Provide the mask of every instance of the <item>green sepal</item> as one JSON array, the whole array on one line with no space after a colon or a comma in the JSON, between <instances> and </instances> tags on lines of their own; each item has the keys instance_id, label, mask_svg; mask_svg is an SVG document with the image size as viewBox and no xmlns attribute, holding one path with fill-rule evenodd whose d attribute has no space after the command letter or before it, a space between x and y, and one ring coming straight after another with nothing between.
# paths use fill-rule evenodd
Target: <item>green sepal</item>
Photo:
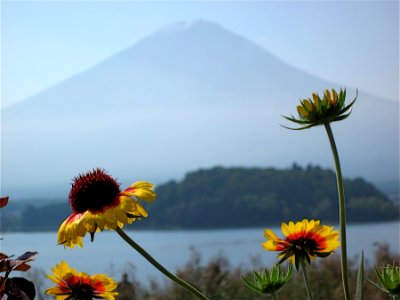
<instances>
[{"instance_id":1,"label":"green sepal","mask_svg":"<svg viewBox=\"0 0 400 300\"><path fill-rule=\"evenodd\" d=\"M328 256L333 252L314 252L315 255L321 258L323 258Z\"/></svg>"},{"instance_id":2,"label":"green sepal","mask_svg":"<svg viewBox=\"0 0 400 300\"><path fill-rule=\"evenodd\" d=\"M300 120L296 119L292 114L291 117L289 117L282 115L282 117L286 118L288 120L298 124L306 124L310 123L308 121Z\"/></svg>"},{"instance_id":3,"label":"green sepal","mask_svg":"<svg viewBox=\"0 0 400 300\"><path fill-rule=\"evenodd\" d=\"M400 296L400 266L397 266L393 264L394 265L388 265L385 267L381 267L381 271L380 272L376 266L375 271L375 272L382 290L383 290L387 293L393 296Z\"/></svg>"},{"instance_id":4,"label":"green sepal","mask_svg":"<svg viewBox=\"0 0 400 300\"><path fill-rule=\"evenodd\" d=\"M293 252L290 250L286 250L282 252L281 255L283 254L283 256L278 263L279 264L281 264L288 259L293 255Z\"/></svg>"},{"instance_id":5,"label":"green sepal","mask_svg":"<svg viewBox=\"0 0 400 300\"><path fill-rule=\"evenodd\" d=\"M241 277L245 285L256 292L264 294L269 294L274 295L284 284L290 280L292 273L292 267L290 264L286 273L283 272L280 265L276 264L270 269L266 268L258 272L254 271L248 275L242 275Z\"/></svg>"}]
</instances>

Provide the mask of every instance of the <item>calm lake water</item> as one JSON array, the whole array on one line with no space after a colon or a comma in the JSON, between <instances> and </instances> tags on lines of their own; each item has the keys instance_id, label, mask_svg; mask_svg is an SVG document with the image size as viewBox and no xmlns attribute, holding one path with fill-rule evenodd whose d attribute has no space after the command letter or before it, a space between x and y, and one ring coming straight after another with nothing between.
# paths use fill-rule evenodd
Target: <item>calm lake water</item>
<instances>
[{"instance_id":1,"label":"calm lake water","mask_svg":"<svg viewBox=\"0 0 400 300\"><path fill-rule=\"evenodd\" d=\"M89 238L85 236L83 248L66 249L62 246L57 246L57 233L3 233L1 243L1 252L9 255L13 254L17 256L27 251L38 251L39 255L31 265L35 268L40 268L49 273L51 267L63 260L67 261L70 266L91 274L96 273L107 273L119 281L121 273L133 264L135 268L136 278L144 283L150 278L161 278L158 272L150 264L119 237L117 233L109 231L96 233L94 243L90 242ZM228 258L231 266L243 266L248 269L252 268L251 257L256 257L268 267L277 261L275 252L265 252L260 244L264 241L263 232L264 228L254 228L252 229L241 229L194 231L126 231L130 236L156 259L168 269L174 271L189 261L194 247L201 255L202 263L206 263L211 259L221 254ZM348 252L349 258L353 258L363 250L367 259L372 262L376 242L388 243L392 252L400 253L400 222L389 222L386 223L360 224L348 226ZM277 234L281 237L280 228L273 228Z\"/></svg>"}]
</instances>

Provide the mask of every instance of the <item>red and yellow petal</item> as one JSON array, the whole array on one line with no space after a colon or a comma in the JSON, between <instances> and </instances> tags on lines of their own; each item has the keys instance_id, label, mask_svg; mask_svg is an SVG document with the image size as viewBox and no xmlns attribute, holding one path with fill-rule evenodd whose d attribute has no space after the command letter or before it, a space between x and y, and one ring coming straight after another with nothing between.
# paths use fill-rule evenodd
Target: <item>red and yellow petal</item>
<instances>
[{"instance_id":1,"label":"red and yellow petal","mask_svg":"<svg viewBox=\"0 0 400 300\"><path fill-rule=\"evenodd\" d=\"M87 212L83 213L74 213L69 216L62 224L59 229L58 234L58 244L62 244L66 247L72 248L76 245L82 248L82 237L86 235L87 230L81 221L84 216Z\"/></svg>"},{"instance_id":2,"label":"red and yellow petal","mask_svg":"<svg viewBox=\"0 0 400 300\"><path fill-rule=\"evenodd\" d=\"M261 245L268 251L282 251L286 249L288 244L286 241L279 238L276 235L273 231L269 229L265 229L264 232L264 236L268 240Z\"/></svg>"},{"instance_id":3,"label":"red and yellow petal","mask_svg":"<svg viewBox=\"0 0 400 300\"><path fill-rule=\"evenodd\" d=\"M91 295L93 299L106 299L113 300L118 293L113 291L117 286L116 282L111 278L103 274L96 274L91 276L83 272L77 273L76 269L71 269L66 262L62 261L59 265L58 263L54 269L52 267L53 275L47 275L51 280L57 284L57 285L46 290L46 294L49 294L55 296L57 300L70 299L73 295L79 293L80 288L87 296L87 287L90 287Z\"/></svg>"},{"instance_id":4,"label":"red and yellow petal","mask_svg":"<svg viewBox=\"0 0 400 300\"><path fill-rule=\"evenodd\" d=\"M329 226L323 225L321 227L319 220L309 220L305 219L295 223L291 221L290 222L281 224L281 230L285 237L284 239L280 239L272 230L268 229L264 230L264 235L267 240L262 245L266 251L285 251L285 253L278 254L280 258L287 258L287 255L293 253L289 258L293 263L295 259L295 253L298 252L303 256L305 252L312 259L316 257L315 252L326 253L333 252L340 245L338 232ZM304 243L304 240L308 240L313 241L310 243ZM312 246L301 246L299 245L310 245Z\"/></svg>"},{"instance_id":5,"label":"red and yellow petal","mask_svg":"<svg viewBox=\"0 0 400 300\"><path fill-rule=\"evenodd\" d=\"M150 202L154 201L156 198L156 193L152 190L154 189L154 185L150 183L142 181L140 181L133 184L119 194L121 196L133 197L134 198L138 200L144 200Z\"/></svg>"}]
</instances>

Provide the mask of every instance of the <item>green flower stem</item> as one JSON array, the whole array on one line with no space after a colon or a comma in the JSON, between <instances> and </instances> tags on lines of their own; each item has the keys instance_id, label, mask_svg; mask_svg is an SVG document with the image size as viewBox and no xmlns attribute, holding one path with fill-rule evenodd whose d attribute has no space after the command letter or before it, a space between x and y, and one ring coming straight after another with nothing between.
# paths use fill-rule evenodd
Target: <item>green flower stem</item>
<instances>
[{"instance_id":1,"label":"green flower stem","mask_svg":"<svg viewBox=\"0 0 400 300\"><path fill-rule=\"evenodd\" d=\"M277 300L277 298L275 294L276 293L272 293L271 295L273 300Z\"/></svg>"},{"instance_id":2,"label":"green flower stem","mask_svg":"<svg viewBox=\"0 0 400 300\"><path fill-rule=\"evenodd\" d=\"M306 267L306 264L304 260L302 260L301 263L301 268L304 281L304 283L306 287L308 298L308 300L313 300L313 297L309 283Z\"/></svg>"},{"instance_id":3,"label":"green flower stem","mask_svg":"<svg viewBox=\"0 0 400 300\"><path fill-rule=\"evenodd\" d=\"M339 157L334 138L331 127L329 122L325 122L324 125L329 139L332 152L334 160L336 171L337 184L339 201L339 220L340 224L341 246L341 264L342 280L344 292L345 300L350 300L350 295L348 279L347 264L347 251L346 228L346 216L345 201L343 181Z\"/></svg>"},{"instance_id":4,"label":"green flower stem","mask_svg":"<svg viewBox=\"0 0 400 300\"><path fill-rule=\"evenodd\" d=\"M146 259L156 268L166 276L189 291L200 299L205 300L210 300L198 290L183 280L173 274L166 269L159 263L139 245L128 236L121 228L117 227L116 232L132 247L137 251Z\"/></svg>"}]
</instances>

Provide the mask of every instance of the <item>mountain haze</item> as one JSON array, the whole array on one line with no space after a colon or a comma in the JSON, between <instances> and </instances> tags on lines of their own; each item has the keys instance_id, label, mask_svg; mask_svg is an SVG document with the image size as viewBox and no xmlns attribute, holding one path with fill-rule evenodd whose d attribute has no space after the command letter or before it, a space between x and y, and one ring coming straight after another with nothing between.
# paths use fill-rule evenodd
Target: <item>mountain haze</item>
<instances>
[{"instance_id":1,"label":"mountain haze","mask_svg":"<svg viewBox=\"0 0 400 300\"><path fill-rule=\"evenodd\" d=\"M125 50L89 69L2 111L2 187L4 193L28 194L43 187L55 184L66 191L71 179L79 173L98 166L104 167L124 184L137 180L148 180L158 183L181 176L188 170L217 165L239 166L289 166L295 161L304 164L310 162L331 167L331 153L322 127L295 133L283 128L279 124L288 124L280 115L294 114L299 98L309 97L313 91L322 93L325 88L340 88L338 84L327 82L287 64L254 43L215 24L203 21L177 23L163 28ZM399 152L398 103L375 97L359 91L359 98L349 119L333 125L346 176L362 176L374 181L398 180ZM355 96L355 89L348 88L348 102Z\"/></svg>"}]
</instances>

